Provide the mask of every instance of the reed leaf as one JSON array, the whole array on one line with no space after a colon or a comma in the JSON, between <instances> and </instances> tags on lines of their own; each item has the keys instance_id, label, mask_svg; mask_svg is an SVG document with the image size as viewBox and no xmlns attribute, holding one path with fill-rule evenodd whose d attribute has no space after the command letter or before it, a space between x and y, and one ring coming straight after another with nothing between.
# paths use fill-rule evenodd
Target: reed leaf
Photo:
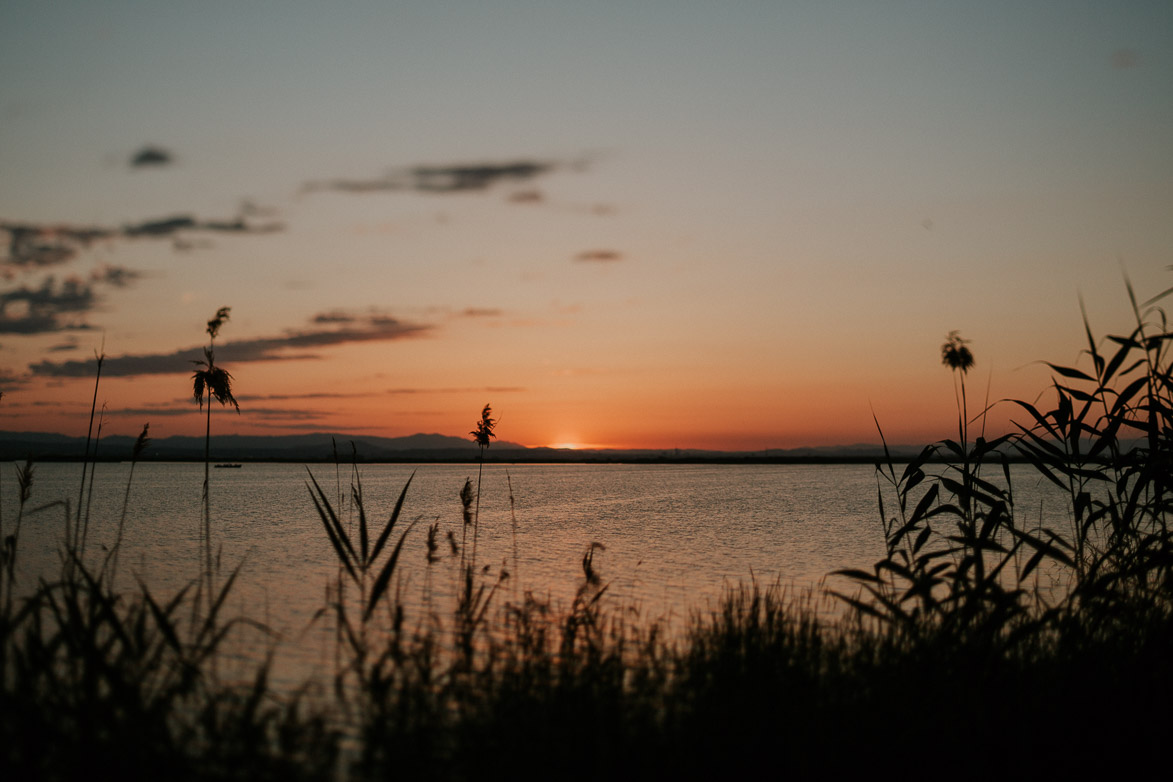
<instances>
[{"instance_id":1,"label":"reed leaf","mask_svg":"<svg viewBox=\"0 0 1173 782\"><path fill-rule=\"evenodd\" d=\"M415 475L414 470L404 485L388 520L377 540L371 555L371 562L378 558L401 514L408 489Z\"/></svg>"},{"instance_id":2,"label":"reed leaf","mask_svg":"<svg viewBox=\"0 0 1173 782\"><path fill-rule=\"evenodd\" d=\"M383 567L372 587L363 616L364 622L369 619L387 588L396 566L405 540L408 534L418 521L417 519L411 522L401 535L398 542ZM391 525L390 521L385 532L390 530Z\"/></svg>"}]
</instances>

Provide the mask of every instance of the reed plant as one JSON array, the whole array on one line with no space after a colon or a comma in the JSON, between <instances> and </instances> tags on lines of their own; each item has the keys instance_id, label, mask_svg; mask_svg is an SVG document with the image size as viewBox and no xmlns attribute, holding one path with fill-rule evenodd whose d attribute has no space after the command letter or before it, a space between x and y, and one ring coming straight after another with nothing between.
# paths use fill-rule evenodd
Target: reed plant
<instances>
[{"instance_id":1,"label":"reed plant","mask_svg":"<svg viewBox=\"0 0 1173 782\"><path fill-rule=\"evenodd\" d=\"M136 466L139 459L150 443L149 430L149 423L146 423L132 448L130 468L125 489L122 508L114 542L110 548L103 567L109 584L113 585L115 580L118 566L118 557L122 546L125 523L129 506L130 495Z\"/></svg>"},{"instance_id":2,"label":"reed plant","mask_svg":"<svg viewBox=\"0 0 1173 782\"><path fill-rule=\"evenodd\" d=\"M333 503L308 468L307 488L337 560L352 586L358 590L357 611L349 604L342 586L343 578L339 575L338 598L331 607L347 651L348 662L336 675L336 692L346 692L346 683L353 675L360 691L369 685L372 677L368 662L370 652L369 625L381 605L390 605L394 624L400 622L402 615L397 603L387 596L408 534L419 519L407 523L393 547L386 548L400 518L414 473L404 485L387 521L374 536L369 528L361 481L357 476L351 488L352 499L358 515L358 539L354 540L343 526Z\"/></svg>"},{"instance_id":3,"label":"reed plant","mask_svg":"<svg viewBox=\"0 0 1173 782\"><path fill-rule=\"evenodd\" d=\"M481 483L484 459L484 452L491 444L491 440L496 437L495 430L498 420L491 417L491 406L487 403L482 410L481 417L476 426L470 433L478 447L478 477L475 500L475 509L473 515L473 535L472 568L476 568L477 539L479 528L479 510L481 495Z\"/></svg>"},{"instance_id":4,"label":"reed plant","mask_svg":"<svg viewBox=\"0 0 1173 782\"><path fill-rule=\"evenodd\" d=\"M86 485L86 477L90 462L90 446L93 434L93 427L102 368L105 359L104 348L95 353L96 363L95 381L85 448L82 465L82 472L76 508L77 516L71 540L75 542L83 538L82 525L82 501ZM65 544L69 545L71 541L67 536ZM88 524L88 517L85 522Z\"/></svg>"},{"instance_id":5,"label":"reed plant","mask_svg":"<svg viewBox=\"0 0 1173 782\"><path fill-rule=\"evenodd\" d=\"M202 494L202 522L203 572L209 599L214 590L213 569L213 545L211 533L210 492L210 423L213 399L224 406L230 402L239 415L240 407L232 392L233 376L222 367L215 364L214 355L214 341L223 325L229 319L230 307L221 307L205 326L209 339L209 344L204 350L204 361L192 361L197 367L192 376L193 397L203 411L205 400L207 404L205 424L205 471Z\"/></svg>"},{"instance_id":6,"label":"reed plant","mask_svg":"<svg viewBox=\"0 0 1173 782\"><path fill-rule=\"evenodd\" d=\"M141 582L136 590L118 591L83 562L77 545L61 550L69 560L55 579L43 574L33 587L14 598L9 577L0 613L0 759L8 776L15 779L91 779L95 777L130 779L324 779L334 771L338 738L320 709L308 707L297 694L277 699L268 684L268 662L239 682L224 683L213 673L227 638L247 628L265 629L247 617L225 617L225 606L240 568L232 572L201 614L187 610L200 588L196 581L163 600ZM22 470L23 506L32 492L31 469ZM10 575L15 560L6 550L4 565ZM66 507L67 528L75 519Z\"/></svg>"},{"instance_id":7,"label":"reed plant","mask_svg":"<svg viewBox=\"0 0 1173 782\"><path fill-rule=\"evenodd\" d=\"M1110 633L1120 617L1131 617L1138 606L1165 615L1173 595L1173 544L1168 527L1173 501L1170 482L1173 448L1173 392L1167 319L1157 304L1168 292L1141 305L1126 281L1135 324L1130 332L1098 341L1083 317L1090 369L1047 363L1053 374L1051 407L1014 399L1010 403L1027 416L1011 434L968 444L963 377L973 357L954 331L942 348L943 361L962 376L958 397L960 438L928 446L898 473L891 456L877 467L879 505L887 554L869 570L847 569L836 572L853 580L859 592L838 595L858 613L917 638L968 644L979 654L1001 653L1017 644L1051 637L1072 621L1085 631L1094 617ZM1026 461L1041 478L1062 489L1070 500L1071 520L1069 529L1024 522L1016 512L1009 463L1011 455ZM1057 599L1036 592L1031 578L1042 567L1067 586ZM998 483L986 479L981 468L991 464L1000 469Z\"/></svg>"}]
</instances>

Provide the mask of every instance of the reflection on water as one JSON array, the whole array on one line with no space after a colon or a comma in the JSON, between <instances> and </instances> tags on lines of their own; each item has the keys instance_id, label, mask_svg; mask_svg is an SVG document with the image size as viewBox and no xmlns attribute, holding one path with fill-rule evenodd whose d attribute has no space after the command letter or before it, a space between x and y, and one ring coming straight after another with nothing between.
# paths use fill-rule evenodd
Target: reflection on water
<instances>
[{"instance_id":1,"label":"reflection on water","mask_svg":"<svg viewBox=\"0 0 1173 782\"><path fill-rule=\"evenodd\" d=\"M499 590L500 600L515 599L528 589L566 607L583 581L582 558L593 542L604 545L592 559L613 604L647 619L678 619L718 595L724 585L752 578L802 588L814 585L836 567L868 567L884 553L871 465L485 465L482 483L477 561L495 578L503 567L511 573ZM242 469L212 471L213 537L223 575L241 568L229 607L276 630L284 640L281 658L292 662L291 681L303 679L306 668L331 669L334 638L327 622L315 619L327 601L327 586L336 581L338 564L306 488L307 468L289 464L246 464ZM460 490L469 476L476 482L476 465L362 465L358 470L372 527L383 527L407 478L415 473L403 512L403 521L421 520L405 542L395 587L410 615L451 610L460 561L449 553L447 534L463 539ZM197 576L203 465L147 463L136 466L126 519L118 580L129 589L141 580L157 595L171 595ZM65 514L61 506L29 512L59 499L76 508L81 472L80 464L39 464L21 532L18 572L24 581L56 573ZM116 537L130 464L99 464L95 470L86 560L97 564ZM1030 509L1026 522L1062 517L1066 507L1025 469L1014 486L1020 510ZM349 466L313 465L314 475L335 504L345 527L358 524L348 492L354 474ZM10 534L17 512L13 464L4 464L1 476L4 534ZM426 527L438 521L441 560L429 566L426 556Z\"/></svg>"}]
</instances>

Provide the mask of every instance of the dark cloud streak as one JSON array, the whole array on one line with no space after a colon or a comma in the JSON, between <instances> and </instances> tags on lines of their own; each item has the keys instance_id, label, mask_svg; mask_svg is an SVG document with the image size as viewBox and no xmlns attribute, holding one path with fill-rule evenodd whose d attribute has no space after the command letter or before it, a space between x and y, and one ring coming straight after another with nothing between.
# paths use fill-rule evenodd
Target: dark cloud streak
<instances>
[{"instance_id":1,"label":"dark cloud streak","mask_svg":"<svg viewBox=\"0 0 1173 782\"><path fill-rule=\"evenodd\" d=\"M53 276L49 276L39 288L20 287L0 294L0 333L29 335L70 329L87 328L84 324L63 324L60 316L83 314L91 310L95 305L97 298L92 285L75 278L66 279L58 286Z\"/></svg>"},{"instance_id":2,"label":"dark cloud streak","mask_svg":"<svg viewBox=\"0 0 1173 782\"><path fill-rule=\"evenodd\" d=\"M424 165L388 171L384 176L367 179L334 179L307 183L303 188L310 191L321 190L354 193L401 191L437 194L463 193L484 191L501 182L527 182L552 172L566 164L533 160L520 160L501 164L484 163L430 166Z\"/></svg>"},{"instance_id":3,"label":"dark cloud streak","mask_svg":"<svg viewBox=\"0 0 1173 782\"><path fill-rule=\"evenodd\" d=\"M593 250L582 252L575 256L575 261L582 262L606 263L619 261L623 259L623 255L617 251L607 250Z\"/></svg>"},{"instance_id":4,"label":"dark cloud streak","mask_svg":"<svg viewBox=\"0 0 1173 782\"><path fill-rule=\"evenodd\" d=\"M179 236L192 233L266 234L284 230L284 225L276 222L259 224L251 223L241 216L223 220L199 220L190 215L176 215L115 228L103 227L83 227L64 225L42 225L0 221L0 229L8 234L7 256L0 259L0 276L11 278L16 270L29 270L68 263L76 258L79 252L100 240L156 238L172 238L179 242Z\"/></svg>"},{"instance_id":5,"label":"dark cloud streak","mask_svg":"<svg viewBox=\"0 0 1173 782\"><path fill-rule=\"evenodd\" d=\"M147 168L164 167L173 163L173 156L171 152L164 148L152 145L146 145L132 156L129 163L131 168Z\"/></svg>"},{"instance_id":6,"label":"dark cloud streak","mask_svg":"<svg viewBox=\"0 0 1173 782\"><path fill-rule=\"evenodd\" d=\"M282 336L226 342L216 348L217 360L229 364L318 359L320 355L306 350L356 343L390 341L420 336L431 330L431 326L406 323L387 316L370 316L362 325L330 330L316 330L294 331ZM126 377L189 372L192 364L203 357L202 347L191 347L163 353L107 357L103 365L103 375L109 377ZM50 377L87 377L93 374L94 366L92 361L72 361L60 362L42 361L29 366L35 376Z\"/></svg>"}]
</instances>

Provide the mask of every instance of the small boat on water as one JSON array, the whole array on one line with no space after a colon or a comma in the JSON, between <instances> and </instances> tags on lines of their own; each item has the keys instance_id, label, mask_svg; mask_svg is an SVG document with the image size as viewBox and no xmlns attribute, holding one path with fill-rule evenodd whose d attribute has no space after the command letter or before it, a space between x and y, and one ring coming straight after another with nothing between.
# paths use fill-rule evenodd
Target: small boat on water
<instances>
[{"instance_id":1,"label":"small boat on water","mask_svg":"<svg viewBox=\"0 0 1173 782\"><path fill-rule=\"evenodd\" d=\"M213 466L219 468L241 468L243 464L237 463L218 463Z\"/></svg>"}]
</instances>

